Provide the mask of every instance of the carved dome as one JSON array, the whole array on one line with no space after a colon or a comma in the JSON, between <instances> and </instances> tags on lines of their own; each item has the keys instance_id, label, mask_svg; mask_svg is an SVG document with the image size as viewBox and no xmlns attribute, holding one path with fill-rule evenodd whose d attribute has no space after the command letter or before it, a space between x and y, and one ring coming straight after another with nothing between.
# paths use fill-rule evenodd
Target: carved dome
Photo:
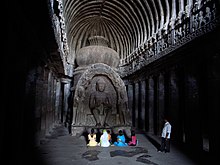
<instances>
[{"instance_id":1,"label":"carved dome","mask_svg":"<svg viewBox=\"0 0 220 165\"><path fill-rule=\"evenodd\" d=\"M78 51L76 54L76 62L79 67L83 67L87 66L91 64L99 63L103 63L115 68L117 68L119 65L119 54L114 50L108 47L108 40L105 38L101 36L92 36L94 37L90 37L89 40L90 45L82 48L78 50Z\"/></svg>"}]
</instances>

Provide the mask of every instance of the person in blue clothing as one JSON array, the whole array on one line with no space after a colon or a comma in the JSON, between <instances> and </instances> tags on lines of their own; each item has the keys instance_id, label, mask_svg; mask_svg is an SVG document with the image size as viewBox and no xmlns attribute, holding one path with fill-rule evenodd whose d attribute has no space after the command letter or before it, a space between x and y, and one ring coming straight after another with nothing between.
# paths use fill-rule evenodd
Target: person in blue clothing
<instances>
[{"instance_id":1,"label":"person in blue clothing","mask_svg":"<svg viewBox=\"0 0 220 165\"><path fill-rule=\"evenodd\" d=\"M122 130L119 130L119 133L117 137L117 141L115 143L114 141L114 146L128 146L127 142L126 144L126 139L124 135Z\"/></svg>"}]
</instances>

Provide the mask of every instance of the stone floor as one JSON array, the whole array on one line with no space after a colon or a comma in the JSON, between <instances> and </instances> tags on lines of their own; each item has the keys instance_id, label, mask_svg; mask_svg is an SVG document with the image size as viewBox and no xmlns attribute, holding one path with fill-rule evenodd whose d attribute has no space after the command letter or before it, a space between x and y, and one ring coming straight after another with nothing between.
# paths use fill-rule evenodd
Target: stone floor
<instances>
[{"instance_id":1,"label":"stone floor","mask_svg":"<svg viewBox=\"0 0 220 165\"><path fill-rule=\"evenodd\" d=\"M37 164L44 165L135 165L133 164L141 165L145 164L156 165L193 165L200 164L196 161L194 161L183 152L175 146L171 145L171 153L165 153L157 152L157 147L155 141L145 135L141 133L137 133L138 142L138 146L119 147L113 146L107 148L99 147L87 147L85 139L83 136L77 138L70 135L65 127L61 126L55 128L51 136L46 138L41 141L41 144L38 149L39 157L40 162Z\"/></svg>"}]
</instances>

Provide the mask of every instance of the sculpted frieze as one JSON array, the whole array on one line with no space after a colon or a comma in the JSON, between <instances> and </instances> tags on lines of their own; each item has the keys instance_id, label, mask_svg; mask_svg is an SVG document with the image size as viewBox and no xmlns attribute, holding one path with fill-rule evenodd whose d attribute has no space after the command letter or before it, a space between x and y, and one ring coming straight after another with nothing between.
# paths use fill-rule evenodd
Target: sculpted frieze
<instances>
[{"instance_id":1,"label":"sculpted frieze","mask_svg":"<svg viewBox=\"0 0 220 165\"><path fill-rule=\"evenodd\" d=\"M185 11L182 11L182 15L186 15L181 17L182 21L179 21L180 17L177 17L176 20L178 23L172 28L174 21L168 25L169 27L166 33L161 33L159 30L158 33L153 35L158 37L154 38L155 43L151 37L150 39L143 44L148 46L144 49L142 49L142 46L136 50L123 60L122 59L123 63L120 68L121 72L121 78L132 74L144 66L145 66L159 58L173 51L196 38L202 35L215 29L217 25L220 21L219 22L219 17L216 17L216 9L215 4L208 0L202 3L198 0L194 5L186 6ZM138 50L141 49L141 51Z\"/></svg>"}]
</instances>

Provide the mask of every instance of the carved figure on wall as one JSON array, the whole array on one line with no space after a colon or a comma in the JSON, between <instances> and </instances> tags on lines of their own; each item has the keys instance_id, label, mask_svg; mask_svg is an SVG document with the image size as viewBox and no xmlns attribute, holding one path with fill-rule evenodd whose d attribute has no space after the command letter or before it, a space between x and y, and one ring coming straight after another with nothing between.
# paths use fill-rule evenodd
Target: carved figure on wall
<instances>
[{"instance_id":1,"label":"carved figure on wall","mask_svg":"<svg viewBox=\"0 0 220 165\"><path fill-rule=\"evenodd\" d=\"M128 101L125 96L126 93L125 93L121 91L119 95L120 96L119 101L119 111L120 123L126 125L131 125L131 121L129 120L131 117L131 115L128 109Z\"/></svg>"},{"instance_id":2,"label":"carved figure on wall","mask_svg":"<svg viewBox=\"0 0 220 165\"><path fill-rule=\"evenodd\" d=\"M192 25L192 32L196 31L197 28L198 30L199 25L198 18L198 14L194 15L192 17L193 22Z\"/></svg>"},{"instance_id":3,"label":"carved figure on wall","mask_svg":"<svg viewBox=\"0 0 220 165\"><path fill-rule=\"evenodd\" d=\"M108 123L107 123L109 115L111 115L112 107L112 101L109 95L105 91L106 83L104 79L100 77L96 82L96 91L91 94L89 101L89 106L91 110L91 111L94 116L96 122L96 126L108 126Z\"/></svg>"},{"instance_id":4,"label":"carved figure on wall","mask_svg":"<svg viewBox=\"0 0 220 165\"><path fill-rule=\"evenodd\" d=\"M204 25L206 23L203 15L203 11L200 11L199 14L198 18L199 26L200 27Z\"/></svg>"},{"instance_id":5,"label":"carved figure on wall","mask_svg":"<svg viewBox=\"0 0 220 165\"><path fill-rule=\"evenodd\" d=\"M83 107L84 105L85 91L83 87L81 85L78 89L77 97L75 99L75 103L74 107L73 111L74 109L76 116L75 114L74 118L73 122L74 121L80 125L85 125L85 116L84 107ZM77 111L76 109L77 106Z\"/></svg>"},{"instance_id":6,"label":"carved figure on wall","mask_svg":"<svg viewBox=\"0 0 220 165\"><path fill-rule=\"evenodd\" d=\"M209 7L206 7L206 14L204 18L205 19L205 23L207 23L211 21L211 15L212 17L211 11Z\"/></svg>"},{"instance_id":7,"label":"carved figure on wall","mask_svg":"<svg viewBox=\"0 0 220 165\"><path fill-rule=\"evenodd\" d=\"M196 0L196 3L195 1L193 11L195 12L201 8L201 0Z\"/></svg>"}]
</instances>

